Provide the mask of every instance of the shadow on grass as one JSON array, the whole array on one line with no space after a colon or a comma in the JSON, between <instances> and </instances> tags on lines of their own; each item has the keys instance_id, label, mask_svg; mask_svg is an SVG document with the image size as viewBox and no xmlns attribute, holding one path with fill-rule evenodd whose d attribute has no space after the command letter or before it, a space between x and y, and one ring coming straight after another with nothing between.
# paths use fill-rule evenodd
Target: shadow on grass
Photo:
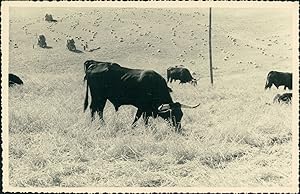
<instances>
[{"instance_id":1,"label":"shadow on grass","mask_svg":"<svg viewBox=\"0 0 300 194\"><path fill-rule=\"evenodd\" d=\"M91 52L101 49L101 47L96 47L98 48L94 48L86 51Z\"/></svg>"},{"instance_id":2,"label":"shadow on grass","mask_svg":"<svg viewBox=\"0 0 300 194\"><path fill-rule=\"evenodd\" d=\"M52 49L54 47L48 46L43 47L46 49Z\"/></svg>"},{"instance_id":3,"label":"shadow on grass","mask_svg":"<svg viewBox=\"0 0 300 194\"><path fill-rule=\"evenodd\" d=\"M70 50L71 52L78 53L83 53L83 51L79 50L75 49L77 50Z\"/></svg>"}]
</instances>

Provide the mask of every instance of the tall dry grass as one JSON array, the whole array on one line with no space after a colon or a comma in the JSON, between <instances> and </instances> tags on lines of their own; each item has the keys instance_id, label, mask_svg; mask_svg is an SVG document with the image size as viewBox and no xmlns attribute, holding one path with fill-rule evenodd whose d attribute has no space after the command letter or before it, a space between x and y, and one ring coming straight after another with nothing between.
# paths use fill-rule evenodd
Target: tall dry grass
<instances>
[{"instance_id":1,"label":"tall dry grass","mask_svg":"<svg viewBox=\"0 0 300 194\"><path fill-rule=\"evenodd\" d=\"M101 49L94 53L85 52L80 54L67 51L63 41L55 42L50 38L57 38L57 34L50 33L48 28L51 24L43 23L44 10L34 10L43 14L25 20L32 23L28 28L33 34L25 36L21 29L24 24L22 17L11 21L10 38L20 46L17 50L10 47L10 71L19 75L24 81L24 86L9 88L9 182L11 186L26 187L39 187L122 186L162 187L167 186L291 186L292 105L272 104L273 96L283 90L264 90L265 76L270 69L290 69L289 58L283 61L261 55L259 51L241 46L247 43L260 47L264 44L251 38L245 40L244 30L237 28L238 24L247 24L228 12L215 13L214 49L215 83L213 87L209 83L207 61L206 35L207 11L200 10L201 14L193 18L190 10L133 9L136 16L119 8L117 12L126 19L124 24L115 22L113 26L119 37L124 36L125 41L121 44L109 34L113 11L102 9L96 13L80 10L83 14L75 17L80 23L80 27L86 27L101 14L103 22L100 27L93 30L102 34L90 44L101 45ZM183 110L184 114L182 121L183 131L178 134L168 123L161 119L151 119L147 128L140 120L136 128L130 128L137 108L123 105L117 113L111 104L107 103L104 112L105 126L96 120L91 122L89 112L83 113L83 104L86 87L83 82L83 62L88 59L117 62L121 65L134 68L154 69L164 76L167 66L181 63L183 58L190 68L197 71L201 78L198 86L171 84L173 100L188 104L202 103L197 109ZM69 30L75 19L67 18L73 10L57 11L56 16L63 21L52 28L58 31L82 37L90 37L79 30ZM45 50L37 48L32 49L32 43L36 44L34 33L45 33L49 45L52 49ZM263 21L276 36L277 25L288 25L284 22L280 23L270 17L263 17L265 12L254 16ZM184 20L183 26L178 26L176 40L177 46L172 45L170 31L174 21L169 18L168 14L179 20ZM227 35L236 36L241 47L236 49L228 39ZM200 30L196 40L184 37L194 29ZM223 59L225 54L220 51L220 47L234 54L226 63ZM269 50L290 56L290 51L286 48ZM136 33L129 28L140 29L132 25L133 21L141 23L142 28ZM152 34L146 37L137 34L152 29ZM184 49L189 53L178 61L177 57ZM246 15L247 22L256 21L253 15ZM257 66L246 64L248 60L258 61ZM258 30L265 32L264 28L247 30L254 33ZM146 44L149 40L155 47L148 48ZM133 44L128 44L138 36L139 40ZM193 51L188 51L191 44L195 46ZM11 13L17 17L18 8ZM198 57L199 52L204 55L205 59ZM236 28L232 33L231 24ZM236 64L241 59L244 64ZM155 36L163 37L159 41ZM145 14L147 19L141 18ZM155 52L159 48L161 53ZM197 48L195 42L199 43Z\"/></svg>"},{"instance_id":2,"label":"tall dry grass","mask_svg":"<svg viewBox=\"0 0 300 194\"><path fill-rule=\"evenodd\" d=\"M130 128L136 109L130 106L123 106L117 113L109 102L104 110L105 125L101 125L98 121L91 122L89 113L83 113L83 96L85 88L81 79L74 79L75 75L53 76L44 75L39 77L34 80L47 79L42 85L33 80L23 86L10 89L9 98L9 116L10 184L17 186L38 186L42 187L57 186L195 186L273 186L277 185L288 186L291 180L291 152L291 106L276 104L269 105L276 90L266 91L256 83L249 84L246 89L242 89L243 83L239 86L232 86L227 83L216 83L214 88L200 84L195 88L190 85L181 86L176 83L171 85L174 90L173 99L189 104L201 102L200 107L194 110L184 110L183 125L183 132L179 134L166 122L161 119L151 119L150 125L146 127L141 120L136 128Z\"/></svg>"}]
</instances>

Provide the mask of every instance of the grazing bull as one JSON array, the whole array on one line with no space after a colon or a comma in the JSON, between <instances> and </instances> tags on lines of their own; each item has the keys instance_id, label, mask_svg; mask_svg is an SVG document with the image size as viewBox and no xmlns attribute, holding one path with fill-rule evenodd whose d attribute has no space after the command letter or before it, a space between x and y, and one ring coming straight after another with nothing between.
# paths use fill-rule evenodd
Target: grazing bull
<instances>
[{"instance_id":1,"label":"grazing bull","mask_svg":"<svg viewBox=\"0 0 300 194\"><path fill-rule=\"evenodd\" d=\"M286 93L282 94L279 94L275 95L274 100L273 98L273 103L278 102L278 103L282 103L284 102L288 104L290 104L292 99L292 93Z\"/></svg>"},{"instance_id":2,"label":"grazing bull","mask_svg":"<svg viewBox=\"0 0 300 194\"><path fill-rule=\"evenodd\" d=\"M84 110L86 110L88 103L88 89L90 89L91 101L90 107L92 120L94 119L95 112L97 112L101 120L103 120L103 110L108 99L114 106L116 111L118 111L119 107L123 105L133 105L138 109L136 115L132 124L134 125L142 115L146 124L148 123L148 119L151 115L155 118L159 116L165 119L170 119L177 130L181 129L181 124L180 124L183 114L181 108L195 108L201 105L191 106L181 104L172 100L169 89L165 80L162 76L154 71L150 70L131 69L119 66L119 64L107 62L98 62L93 60L89 60L84 63L85 75L84 80L87 80L87 84L86 95L84 103Z\"/></svg>"},{"instance_id":3,"label":"grazing bull","mask_svg":"<svg viewBox=\"0 0 300 194\"><path fill-rule=\"evenodd\" d=\"M17 84L20 85L24 84L23 83L23 81L17 76L13 74L9 73L9 87L11 87Z\"/></svg>"},{"instance_id":4,"label":"grazing bull","mask_svg":"<svg viewBox=\"0 0 300 194\"><path fill-rule=\"evenodd\" d=\"M274 71L270 71L267 76L266 84L265 85L265 89L270 88L271 88L273 84L278 88L280 86L284 86L284 90L285 89L287 88L291 90L292 88L292 73L280 72Z\"/></svg>"},{"instance_id":5,"label":"grazing bull","mask_svg":"<svg viewBox=\"0 0 300 194\"><path fill-rule=\"evenodd\" d=\"M170 67L167 70L167 82L169 82L170 80L171 84L173 80L180 80L180 82L181 84L189 82L190 83L194 86L197 85L197 80L194 78L192 76L189 70L183 66L181 64L180 66Z\"/></svg>"}]
</instances>

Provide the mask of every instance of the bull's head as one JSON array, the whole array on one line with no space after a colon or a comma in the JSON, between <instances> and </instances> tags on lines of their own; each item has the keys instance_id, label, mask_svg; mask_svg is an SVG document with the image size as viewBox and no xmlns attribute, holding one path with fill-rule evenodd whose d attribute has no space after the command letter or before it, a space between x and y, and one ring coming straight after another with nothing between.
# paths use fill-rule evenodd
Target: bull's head
<instances>
[{"instance_id":1,"label":"bull's head","mask_svg":"<svg viewBox=\"0 0 300 194\"><path fill-rule=\"evenodd\" d=\"M196 86L197 84L197 80L193 78L190 82L193 86Z\"/></svg>"},{"instance_id":2,"label":"bull's head","mask_svg":"<svg viewBox=\"0 0 300 194\"><path fill-rule=\"evenodd\" d=\"M180 130L181 128L181 121L183 114L181 108L195 108L199 106L201 104L199 103L198 105L194 106L185 105L178 102L174 102L176 103L163 104L158 107L158 112L159 116L160 116L165 119L170 119L172 122L173 126L175 126L176 130Z\"/></svg>"},{"instance_id":3,"label":"bull's head","mask_svg":"<svg viewBox=\"0 0 300 194\"><path fill-rule=\"evenodd\" d=\"M200 80L200 77L197 78L197 79L193 77L192 78L192 79L190 83L194 86L196 86L198 81ZM194 71L192 74L193 76L197 75Z\"/></svg>"}]
</instances>

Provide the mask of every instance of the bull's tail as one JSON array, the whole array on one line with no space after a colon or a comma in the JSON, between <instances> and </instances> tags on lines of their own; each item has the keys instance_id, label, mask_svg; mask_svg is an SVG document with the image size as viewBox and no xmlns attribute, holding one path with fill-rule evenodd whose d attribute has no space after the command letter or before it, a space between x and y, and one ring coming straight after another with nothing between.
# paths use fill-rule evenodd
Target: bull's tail
<instances>
[{"instance_id":1,"label":"bull's tail","mask_svg":"<svg viewBox=\"0 0 300 194\"><path fill-rule=\"evenodd\" d=\"M84 102L84 112L87 108L88 104L88 83L87 81L86 90L86 94Z\"/></svg>"}]
</instances>

